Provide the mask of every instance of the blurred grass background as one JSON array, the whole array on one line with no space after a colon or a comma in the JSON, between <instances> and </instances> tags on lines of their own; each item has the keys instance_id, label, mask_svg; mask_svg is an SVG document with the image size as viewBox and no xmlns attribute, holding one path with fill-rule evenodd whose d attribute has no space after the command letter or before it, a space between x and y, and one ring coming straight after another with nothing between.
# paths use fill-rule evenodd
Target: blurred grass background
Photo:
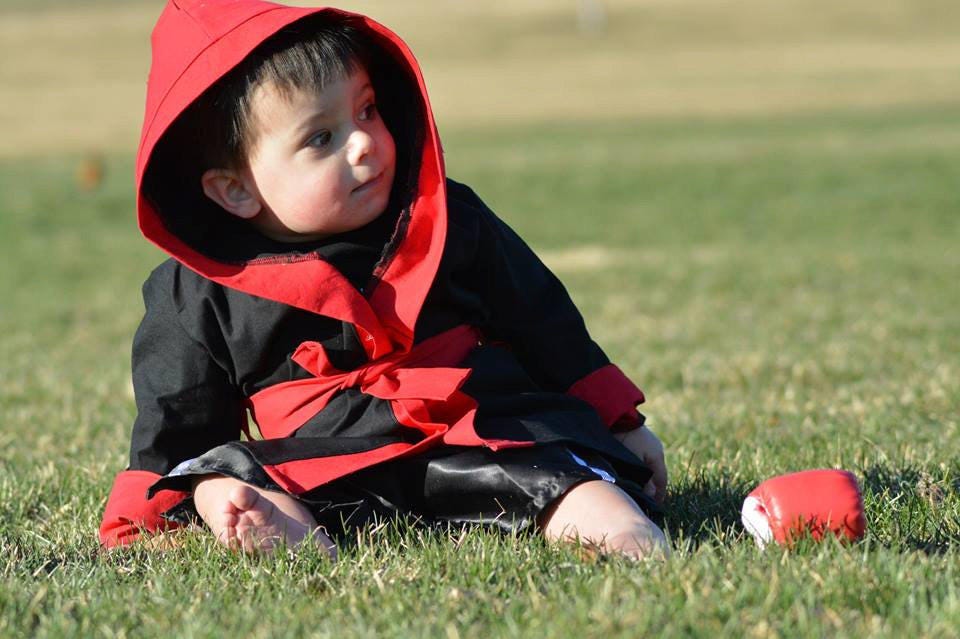
<instances>
[{"instance_id":1,"label":"blurred grass background","mask_svg":"<svg viewBox=\"0 0 960 639\"><path fill-rule=\"evenodd\" d=\"M666 520L677 558L662 567L584 561L571 549L550 549L534 540L379 531L349 549L335 569L312 557L254 562L219 554L199 537L182 553L99 558L94 533L112 476L124 466L133 408L129 382L129 342L142 310L137 288L162 255L140 238L134 224L132 158L138 138L152 24L161 2L0 0L0 553L0 636L279 635L297 630L320 636L635 636L641 629L686 636L955 636L960 623L960 285L960 4L943 0L823 1L609 0L601 21L584 29L574 0L358 2L343 5L376 17L407 39L425 70L452 177L469 183L535 247L566 282L599 342L648 393L645 411L667 446L674 492ZM857 472L866 491L871 531L865 544L756 554L735 520L738 504L755 482L784 471L837 465Z\"/></svg>"},{"instance_id":2,"label":"blurred grass background","mask_svg":"<svg viewBox=\"0 0 960 639\"><path fill-rule=\"evenodd\" d=\"M376 0L341 5L373 16L403 35L422 62L439 122L446 130L551 122L615 122L627 128L641 118L719 118L842 111L873 112L906 107L954 106L959 98L956 77L960 60L960 6L950 0L878 1L785 0L773 3L762 0L608 0L601 2L530 0L391 2ZM0 60L0 156L17 156L92 150L128 151L135 145L141 121L150 29L163 4L158 1L110 1L3 0L0 41L4 54ZM602 27L583 29L579 6L603 5Z\"/></svg>"}]
</instances>

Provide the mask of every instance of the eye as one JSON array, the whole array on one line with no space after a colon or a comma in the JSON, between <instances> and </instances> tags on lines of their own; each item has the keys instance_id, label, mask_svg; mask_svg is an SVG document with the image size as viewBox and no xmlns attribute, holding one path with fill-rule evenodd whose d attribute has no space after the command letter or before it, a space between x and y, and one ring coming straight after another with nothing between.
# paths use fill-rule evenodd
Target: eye
<instances>
[{"instance_id":1,"label":"eye","mask_svg":"<svg viewBox=\"0 0 960 639\"><path fill-rule=\"evenodd\" d=\"M375 118L377 113L377 107L375 103L370 103L361 110L360 115L360 120L366 121L367 120L371 120Z\"/></svg>"},{"instance_id":2,"label":"eye","mask_svg":"<svg viewBox=\"0 0 960 639\"><path fill-rule=\"evenodd\" d=\"M332 137L331 133L325 129L316 133L309 138L306 143L306 146L317 148L323 148L329 145Z\"/></svg>"}]
</instances>

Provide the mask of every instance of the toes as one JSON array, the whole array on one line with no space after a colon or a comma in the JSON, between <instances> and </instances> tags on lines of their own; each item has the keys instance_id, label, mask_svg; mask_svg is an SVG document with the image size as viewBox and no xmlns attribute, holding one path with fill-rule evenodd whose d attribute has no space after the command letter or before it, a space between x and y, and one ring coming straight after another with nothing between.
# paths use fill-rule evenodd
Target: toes
<instances>
[{"instance_id":1,"label":"toes","mask_svg":"<svg viewBox=\"0 0 960 639\"><path fill-rule=\"evenodd\" d=\"M224 512L220 519L221 527L226 528L234 528L238 525L240 518L240 514L235 510L232 512Z\"/></svg>"},{"instance_id":2,"label":"toes","mask_svg":"<svg viewBox=\"0 0 960 639\"><path fill-rule=\"evenodd\" d=\"M247 511L255 507L260 496L257 491L247 485L237 485L232 488L228 495L228 502L238 511Z\"/></svg>"},{"instance_id":3,"label":"toes","mask_svg":"<svg viewBox=\"0 0 960 639\"><path fill-rule=\"evenodd\" d=\"M284 544L294 547L309 539L320 546L332 557L336 558L336 548L331 539L321 531L315 529L315 523L309 513L299 517L291 514L281 506L275 503L271 493L263 494L249 485L239 485L231 488L227 496L228 505L223 515L224 525L232 530L232 535L227 539L234 539L235 546L248 553L264 552L269 553L275 550L279 545Z\"/></svg>"},{"instance_id":4,"label":"toes","mask_svg":"<svg viewBox=\"0 0 960 639\"><path fill-rule=\"evenodd\" d=\"M240 515L237 527L237 534L244 551L248 553L265 552L270 553L275 547L282 536L276 525L272 525L260 510L247 511ZM269 501L264 499L261 503Z\"/></svg>"},{"instance_id":5,"label":"toes","mask_svg":"<svg viewBox=\"0 0 960 639\"><path fill-rule=\"evenodd\" d=\"M242 512L233 502L228 499L223 502L220 509L222 518L225 519L231 519L235 520L238 515Z\"/></svg>"},{"instance_id":6,"label":"toes","mask_svg":"<svg viewBox=\"0 0 960 639\"><path fill-rule=\"evenodd\" d=\"M336 545L331 538L326 533L323 528L318 526L308 531L301 543L302 544L309 541L314 543L325 552L330 557L331 561L336 562L338 558L338 550Z\"/></svg>"},{"instance_id":7,"label":"toes","mask_svg":"<svg viewBox=\"0 0 960 639\"><path fill-rule=\"evenodd\" d=\"M239 541L235 518L234 521L224 521L222 526L218 532L216 532L216 541L229 548L236 548Z\"/></svg>"}]
</instances>

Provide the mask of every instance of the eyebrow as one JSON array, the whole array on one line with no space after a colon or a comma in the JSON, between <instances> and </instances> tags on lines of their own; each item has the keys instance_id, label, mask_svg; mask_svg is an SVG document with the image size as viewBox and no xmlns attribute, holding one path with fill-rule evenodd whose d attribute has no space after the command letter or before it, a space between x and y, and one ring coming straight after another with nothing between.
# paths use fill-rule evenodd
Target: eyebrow
<instances>
[{"instance_id":1,"label":"eyebrow","mask_svg":"<svg viewBox=\"0 0 960 639\"><path fill-rule=\"evenodd\" d=\"M296 125L292 130L293 137L298 138L302 137L311 131L315 126L317 121L323 119L326 115L326 109L322 107L317 107L315 111L309 116ZM353 97L356 98L368 91L375 93L373 86L371 82L367 82L356 91Z\"/></svg>"}]
</instances>

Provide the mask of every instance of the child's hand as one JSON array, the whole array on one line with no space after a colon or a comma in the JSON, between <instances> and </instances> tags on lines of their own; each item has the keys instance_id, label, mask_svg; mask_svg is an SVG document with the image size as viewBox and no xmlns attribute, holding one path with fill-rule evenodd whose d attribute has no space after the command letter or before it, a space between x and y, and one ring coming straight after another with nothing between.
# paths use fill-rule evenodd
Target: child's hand
<instances>
[{"instance_id":1,"label":"child's hand","mask_svg":"<svg viewBox=\"0 0 960 639\"><path fill-rule=\"evenodd\" d=\"M665 462L663 445L657 436L645 425L632 430L613 433L616 438L628 449L640 458L653 472L652 478L644 488L645 493L654 498L657 503L661 503L665 500L668 477L667 468Z\"/></svg>"}]
</instances>

